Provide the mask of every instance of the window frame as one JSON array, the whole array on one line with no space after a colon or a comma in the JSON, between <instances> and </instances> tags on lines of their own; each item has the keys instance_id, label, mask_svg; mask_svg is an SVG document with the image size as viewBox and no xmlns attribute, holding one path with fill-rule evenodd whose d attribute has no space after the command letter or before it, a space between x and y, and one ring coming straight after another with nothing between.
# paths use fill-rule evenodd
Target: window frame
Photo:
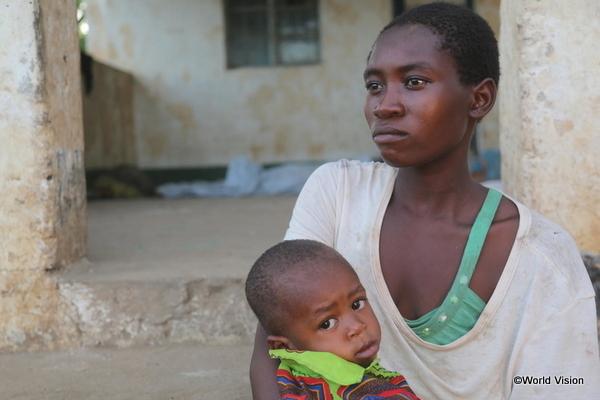
<instances>
[{"instance_id":1,"label":"window frame","mask_svg":"<svg viewBox=\"0 0 600 400\"><path fill-rule=\"evenodd\" d=\"M322 46L321 41L320 6L320 0L305 0L310 4L297 6L286 6L282 7L277 5L278 0L265 0L264 5L237 6L232 6L229 0L224 0L225 44L226 49L225 53L227 69L251 68L272 67L289 67L320 64L322 60L321 53ZM268 60L266 64L239 64L232 62L231 52L233 42L230 15L237 12L249 12L254 11L263 9L267 17L267 38ZM279 12L294 9L303 10L313 11L316 22L316 27L313 34L299 35L284 35L280 32L277 15ZM312 40L316 48L316 54L315 58L307 61L291 62L284 62L282 58L280 46L286 39L291 39Z\"/></svg>"},{"instance_id":2,"label":"window frame","mask_svg":"<svg viewBox=\"0 0 600 400\"><path fill-rule=\"evenodd\" d=\"M395 16L397 16L401 14L405 11L406 11L406 7L405 0L392 0L393 14ZM474 0L464 0L464 6L472 10L474 10ZM433 2L434 0L430 1Z\"/></svg>"}]
</instances>

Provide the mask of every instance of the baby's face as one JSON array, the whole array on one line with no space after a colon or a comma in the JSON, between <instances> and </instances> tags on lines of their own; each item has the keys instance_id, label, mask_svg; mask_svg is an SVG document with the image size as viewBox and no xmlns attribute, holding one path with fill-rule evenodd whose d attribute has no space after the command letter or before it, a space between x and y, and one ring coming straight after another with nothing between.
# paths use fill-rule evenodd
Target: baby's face
<instances>
[{"instance_id":1,"label":"baby's face","mask_svg":"<svg viewBox=\"0 0 600 400\"><path fill-rule=\"evenodd\" d=\"M366 293L357 276L350 266L339 263L326 268L327 272L318 276L312 276L302 279L302 287L288 319L289 323L288 336L291 349L330 352L346 360L366 367L377 357L381 335L380 326L376 317L366 297Z\"/></svg>"}]
</instances>

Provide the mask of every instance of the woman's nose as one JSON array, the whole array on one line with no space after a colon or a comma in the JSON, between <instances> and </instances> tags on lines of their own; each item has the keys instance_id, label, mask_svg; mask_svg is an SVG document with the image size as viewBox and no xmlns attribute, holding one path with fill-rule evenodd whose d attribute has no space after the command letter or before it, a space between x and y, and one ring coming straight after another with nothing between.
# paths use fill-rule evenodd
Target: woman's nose
<instances>
[{"instance_id":1,"label":"woman's nose","mask_svg":"<svg viewBox=\"0 0 600 400\"><path fill-rule=\"evenodd\" d=\"M379 100L373 110L373 114L377 117L381 119L385 119L389 118L398 117L405 115L406 109L401 95L392 91L386 90L386 92L382 94Z\"/></svg>"}]
</instances>

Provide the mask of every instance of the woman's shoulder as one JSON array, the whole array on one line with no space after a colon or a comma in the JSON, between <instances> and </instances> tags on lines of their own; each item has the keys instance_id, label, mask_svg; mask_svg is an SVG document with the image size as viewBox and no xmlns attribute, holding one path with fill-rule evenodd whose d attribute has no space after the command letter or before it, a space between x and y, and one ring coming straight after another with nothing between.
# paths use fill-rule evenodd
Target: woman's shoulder
<instances>
[{"instance_id":1,"label":"woman's shoulder","mask_svg":"<svg viewBox=\"0 0 600 400\"><path fill-rule=\"evenodd\" d=\"M396 168L394 168L382 162L374 161L367 161L340 159L341 160L326 163L320 166L313 175L320 177L324 177L328 176L336 179L342 178L356 180L367 179L375 179L388 178L394 176L397 172Z\"/></svg>"},{"instance_id":2,"label":"woman's shoulder","mask_svg":"<svg viewBox=\"0 0 600 400\"><path fill-rule=\"evenodd\" d=\"M519 216L519 235L525 242L528 246L540 249L540 250L558 246L562 248L571 248L576 247L575 243L571 235L559 224L502 192L502 195L514 203L517 208Z\"/></svg>"},{"instance_id":3,"label":"woman's shoulder","mask_svg":"<svg viewBox=\"0 0 600 400\"><path fill-rule=\"evenodd\" d=\"M547 217L519 203L519 208L522 223L527 223L526 231L522 238L525 251L529 257L524 257L528 265L528 269L535 274L548 275L547 278L552 277L557 284L560 282L580 295L586 295L593 294L588 275L583 264L582 256L575 241L572 236L564 227ZM527 214L525 219L523 214Z\"/></svg>"},{"instance_id":4,"label":"woman's shoulder","mask_svg":"<svg viewBox=\"0 0 600 400\"><path fill-rule=\"evenodd\" d=\"M529 218L529 228L527 236L527 244L540 250L545 250L560 249L559 253L567 249L575 249L576 245L572 235L561 225L549 218L525 206L521 205L519 208L520 213L523 214L523 209L527 211Z\"/></svg>"}]
</instances>

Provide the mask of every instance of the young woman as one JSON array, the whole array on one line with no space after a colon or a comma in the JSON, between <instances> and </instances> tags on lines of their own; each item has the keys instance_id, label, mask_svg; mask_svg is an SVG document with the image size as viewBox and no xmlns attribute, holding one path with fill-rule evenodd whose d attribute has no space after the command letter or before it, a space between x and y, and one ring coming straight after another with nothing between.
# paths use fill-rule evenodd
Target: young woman
<instances>
[{"instance_id":1,"label":"young woman","mask_svg":"<svg viewBox=\"0 0 600 400\"><path fill-rule=\"evenodd\" d=\"M600 365L593 289L572 238L561 227L494 190L489 190L471 179L467 161L469 143L476 125L494 105L499 77L497 42L488 24L471 10L445 3L434 3L414 9L398 17L383 29L373 47L364 75L367 94L365 113L374 140L385 163L363 163L344 160L324 165L311 176L299 197L285 239L314 239L333 246L353 265L365 287L382 328L381 358L387 366L403 372L418 396L425 399L481 399L594 398L600 391ZM251 369L254 399L276 399L275 366L268 359L265 333L259 326Z\"/></svg>"}]
</instances>

